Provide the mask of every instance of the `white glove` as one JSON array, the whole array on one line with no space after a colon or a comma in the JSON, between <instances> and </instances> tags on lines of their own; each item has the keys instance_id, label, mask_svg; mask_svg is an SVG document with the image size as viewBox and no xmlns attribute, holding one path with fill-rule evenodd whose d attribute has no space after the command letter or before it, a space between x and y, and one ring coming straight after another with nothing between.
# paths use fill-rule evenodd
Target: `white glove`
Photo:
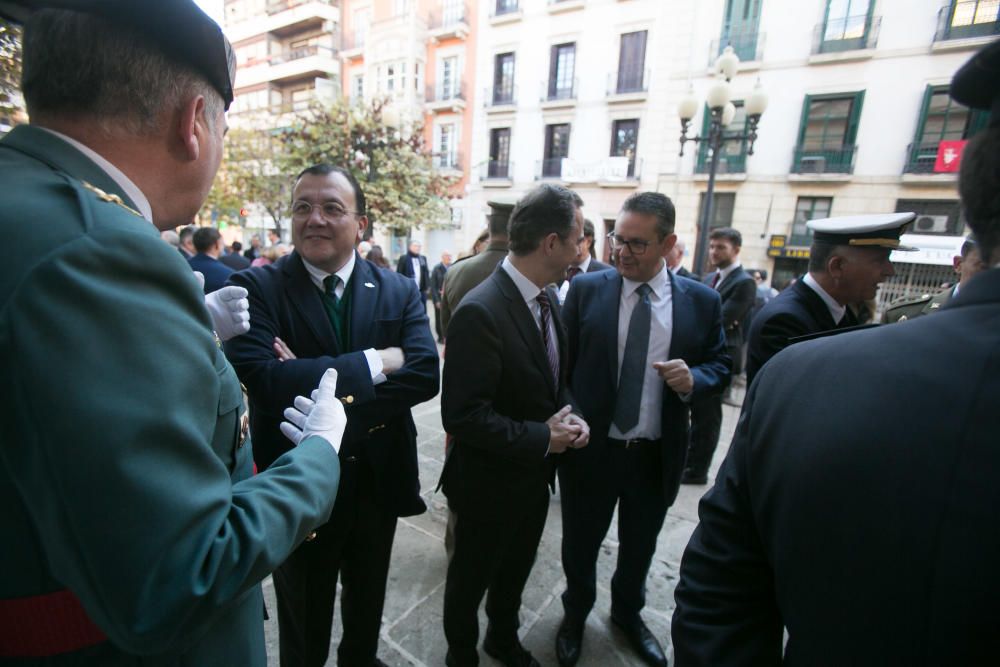
<instances>
[{"instance_id":1,"label":"white glove","mask_svg":"<svg viewBox=\"0 0 1000 667\"><path fill-rule=\"evenodd\" d=\"M249 332L250 326L249 303L247 299L248 292L245 288L236 286L226 286L205 296L205 304L211 316L216 333L221 341L226 341L234 337Z\"/></svg>"},{"instance_id":2,"label":"white glove","mask_svg":"<svg viewBox=\"0 0 1000 667\"><path fill-rule=\"evenodd\" d=\"M304 438L315 435L321 437L331 444L335 451L339 453L347 419L342 403L336 395L337 373L336 369L328 369L324 374L317 389L312 392L312 399L297 395L293 402L293 406L285 409L284 416L288 421L280 423L280 431L296 445Z\"/></svg>"}]
</instances>

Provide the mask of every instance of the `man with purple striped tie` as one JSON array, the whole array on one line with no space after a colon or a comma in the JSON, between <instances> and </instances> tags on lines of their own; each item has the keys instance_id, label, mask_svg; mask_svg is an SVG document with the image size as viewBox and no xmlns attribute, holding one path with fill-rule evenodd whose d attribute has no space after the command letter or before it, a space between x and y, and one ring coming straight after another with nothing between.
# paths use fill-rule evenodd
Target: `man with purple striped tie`
<instances>
[{"instance_id":1,"label":"man with purple striped tie","mask_svg":"<svg viewBox=\"0 0 1000 667\"><path fill-rule=\"evenodd\" d=\"M488 620L483 650L508 667L530 667L538 664L517 638L519 603L544 526L556 462L564 450L584 447L589 439L589 426L575 413L566 385L567 347L554 290L546 286L563 278L583 235L582 214L569 189L544 184L527 194L512 211L509 229L510 252L490 278L468 293L448 324L448 352L444 366L441 411L445 430L454 437L442 475L442 484L456 518L454 553L448 569L444 607L444 628L449 647L445 663L450 667L477 666L478 608L485 593Z\"/></svg>"}]
</instances>

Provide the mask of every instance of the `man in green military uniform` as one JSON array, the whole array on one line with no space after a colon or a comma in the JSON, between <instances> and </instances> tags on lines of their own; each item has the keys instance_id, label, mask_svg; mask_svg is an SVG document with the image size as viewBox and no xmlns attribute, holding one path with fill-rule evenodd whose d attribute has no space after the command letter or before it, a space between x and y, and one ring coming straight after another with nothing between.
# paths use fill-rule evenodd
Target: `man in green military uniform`
<instances>
[{"instance_id":1,"label":"man in green military uniform","mask_svg":"<svg viewBox=\"0 0 1000 667\"><path fill-rule=\"evenodd\" d=\"M330 514L340 478L337 452L347 418L334 394L336 374L324 378L313 402L299 398L282 432L299 445L254 477L240 386L219 345L200 285L181 256L158 233L191 221L203 202L221 160L226 107L232 100L232 53L219 28L190 0L24 0L0 3L0 14L25 23L23 92L31 121L0 140L0 228L12 251L0 266L0 363L6 371L0 415L0 524L5 546L0 552L0 662L41 660L48 665L265 665L260 582Z\"/></svg>"},{"instance_id":2,"label":"man in green military uniform","mask_svg":"<svg viewBox=\"0 0 1000 667\"><path fill-rule=\"evenodd\" d=\"M975 275L982 271L986 266L982 260L976 242L971 238L967 238L962 244L958 255L953 258L954 269L959 278L958 284L934 294L928 293L916 298L902 299L893 304L886 311L883 317L883 323L890 323L901 322L935 312L941 308L959 293L960 289Z\"/></svg>"},{"instance_id":3,"label":"man in green military uniform","mask_svg":"<svg viewBox=\"0 0 1000 667\"><path fill-rule=\"evenodd\" d=\"M490 201L491 213L489 217L489 243L486 249L477 255L459 260L450 267L444 279L440 311L442 331L446 339L448 325L452 314L458 307L461 300L469 291L481 283L491 274L507 255L508 249L508 225L513 203Z\"/></svg>"}]
</instances>

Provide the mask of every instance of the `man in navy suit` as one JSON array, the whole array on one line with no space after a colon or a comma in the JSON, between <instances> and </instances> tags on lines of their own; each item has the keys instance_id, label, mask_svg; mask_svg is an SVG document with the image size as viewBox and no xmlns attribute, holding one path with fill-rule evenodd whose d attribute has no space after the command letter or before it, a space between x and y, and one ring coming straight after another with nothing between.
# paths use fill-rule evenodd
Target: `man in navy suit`
<instances>
[{"instance_id":1,"label":"man in navy suit","mask_svg":"<svg viewBox=\"0 0 1000 667\"><path fill-rule=\"evenodd\" d=\"M348 421L341 451L341 484L331 519L275 572L282 665L324 665L328 655L338 573L343 587L343 636L338 652L339 665L377 665L376 652L390 556L397 517L418 514L426 509L419 492L414 425L409 408L436 395L439 381L438 357L422 298L412 281L360 258L354 249L368 223L363 192L349 172L329 164L307 168L295 181L291 217L295 251L272 264L234 274L232 282L248 289L253 322L249 333L228 343L226 351L249 393L255 459L258 469L265 469L291 445L278 431L283 409L298 394L308 393L328 367L339 372L337 391L346 405Z\"/></svg>"},{"instance_id":2,"label":"man in navy suit","mask_svg":"<svg viewBox=\"0 0 1000 667\"><path fill-rule=\"evenodd\" d=\"M563 667L575 664L579 658L585 621L596 599L596 559L617 503L619 510L619 559L611 584L611 617L647 665L667 665L663 650L639 616L645 601L645 581L666 511L677 495L688 443L688 401L719 392L730 376L718 294L709 287L671 274L663 258L676 242L674 205L661 193L643 192L627 198L609 240L617 256L617 270L582 275L573 280L563 311L570 354L570 391L592 431L588 448L566 452L559 468L563 521L562 561L568 584L562 599L566 613L557 637L556 656Z\"/></svg>"},{"instance_id":3,"label":"man in navy suit","mask_svg":"<svg viewBox=\"0 0 1000 667\"><path fill-rule=\"evenodd\" d=\"M595 235L595 227L591 221L585 219L583 225L584 234L583 239L578 249L577 256L572 264L567 268L565 279L559 284L558 295L560 304L564 303L573 278L584 273L604 271L613 269L613 267L596 259L596 253L594 249ZM572 193L578 208L582 208L583 202L577 193Z\"/></svg>"},{"instance_id":4,"label":"man in navy suit","mask_svg":"<svg viewBox=\"0 0 1000 667\"><path fill-rule=\"evenodd\" d=\"M205 278L204 289L206 294L213 292L224 287L228 278L234 270L218 260L224 249L224 243L218 230L210 227L202 227L194 231L193 242L196 252L188 261L193 270L201 272Z\"/></svg>"},{"instance_id":5,"label":"man in navy suit","mask_svg":"<svg viewBox=\"0 0 1000 667\"><path fill-rule=\"evenodd\" d=\"M967 107L993 110L990 125L969 141L962 158L959 188L965 215L989 266L933 317L794 344L763 365L751 387L732 444L712 490L700 501L699 522L682 559L672 631L677 667L748 665L988 665L997 663L1000 533L996 529L1000 506L997 396L1000 391L1000 45L995 41L958 72L950 87L953 98ZM883 233L868 240L891 239Z\"/></svg>"},{"instance_id":6,"label":"man in navy suit","mask_svg":"<svg viewBox=\"0 0 1000 667\"><path fill-rule=\"evenodd\" d=\"M422 246L419 241L412 241L408 247L408 252L401 256L398 261L396 270L399 274L410 278L417 286L425 301L430 297L430 283L428 262L426 257L420 253Z\"/></svg>"}]
</instances>

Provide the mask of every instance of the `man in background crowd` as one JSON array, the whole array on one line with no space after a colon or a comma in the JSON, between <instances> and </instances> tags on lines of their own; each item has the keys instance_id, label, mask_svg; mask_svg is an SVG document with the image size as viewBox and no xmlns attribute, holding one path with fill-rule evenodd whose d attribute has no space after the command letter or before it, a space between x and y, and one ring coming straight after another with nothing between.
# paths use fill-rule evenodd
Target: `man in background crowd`
<instances>
[{"instance_id":1,"label":"man in background crowd","mask_svg":"<svg viewBox=\"0 0 1000 667\"><path fill-rule=\"evenodd\" d=\"M935 294L925 294L918 298L904 300L893 305L885 311L882 319L884 323L894 323L911 319L935 312L944 306L953 298L957 297L960 290L969 280L987 267L974 240L970 237L964 240L957 255L953 257L953 267L959 279L956 284Z\"/></svg>"},{"instance_id":2,"label":"man in background crowd","mask_svg":"<svg viewBox=\"0 0 1000 667\"><path fill-rule=\"evenodd\" d=\"M196 255L187 261L193 270L202 272L205 281L204 290L206 294L222 288L229 276L233 273L233 269L223 263L219 259L224 249L224 242L219 231L211 227L198 227L193 236L193 241L196 251Z\"/></svg>"},{"instance_id":3,"label":"man in background crowd","mask_svg":"<svg viewBox=\"0 0 1000 667\"><path fill-rule=\"evenodd\" d=\"M438 343L444 343L444 330L441 319L441 311L443 295L443 288L446 274L452 262L452 256L450 251L444 251L441 256L441 261L433 269L430 276L430 292L434 308L435 320L435 328Z\"/></svg>"}]
</instances>

